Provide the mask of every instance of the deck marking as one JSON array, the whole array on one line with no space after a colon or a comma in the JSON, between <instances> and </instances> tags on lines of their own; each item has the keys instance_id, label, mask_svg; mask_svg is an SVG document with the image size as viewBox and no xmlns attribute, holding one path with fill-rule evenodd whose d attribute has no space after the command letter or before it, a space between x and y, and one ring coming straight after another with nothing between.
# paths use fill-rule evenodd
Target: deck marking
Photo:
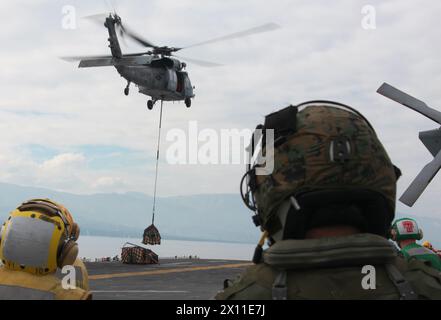
<instances>
[{"instance_id":1,"label":"deck marking","mask_svg":"<svg viewBox=\"0 0 441 320\"><path fill-rule=\"evenodd\" d=\"M178 265L190 265L193 263L191 262L177 262L173 263L170 263L160 264L160 266Z\"/></svg>"},{"instance_id":2,"label":"deck marking","mask_svg":"<svg viewBox=\"0 0 441 320\"><path fill-rule=\"evenodd\" d=\"M116 278L128 277L148 275L155 275L175 273L210 270L246 267L252 265L252 263L239 263L235 264L228 264L213 266L190 267L186 268L178 268L159 270L154 270L135 272L127 272L123 273L107 274L89 275L89 280L98 280Z\"/></svg>"},{"instance_id":3,"label":"deck marking","mask_svg":"<svg viewBox=\"0 0 441 320\"><path fill-rule=\"evenodd\" d=\"M175 290L177 291L169 290L92 290L91 293L187 293L190 291L183 291Z\"/></svg>"}]
</instances>

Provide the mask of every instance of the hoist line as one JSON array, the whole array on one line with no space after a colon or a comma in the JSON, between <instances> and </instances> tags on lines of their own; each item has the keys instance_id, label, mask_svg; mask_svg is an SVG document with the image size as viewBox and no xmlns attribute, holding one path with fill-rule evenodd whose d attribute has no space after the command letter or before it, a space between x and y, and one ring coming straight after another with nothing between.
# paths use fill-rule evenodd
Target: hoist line
<instances>
[{"instance_id":1,"label":"hoist line","mask_svg":"<svg viewBox=\"0 0 441 320\"><path fill-rule=\"evenodd\" d=\"M156 160L155 179L154 184L154 195L153 199L152 220L152 226L154 223L155 216L156 202L157 183L158 175L158 168L160 151L161 131L162 125L163 105L163 100L161 100L160 113L159 125L158 132L157 151Z\"/></svg>"}]
</instances>

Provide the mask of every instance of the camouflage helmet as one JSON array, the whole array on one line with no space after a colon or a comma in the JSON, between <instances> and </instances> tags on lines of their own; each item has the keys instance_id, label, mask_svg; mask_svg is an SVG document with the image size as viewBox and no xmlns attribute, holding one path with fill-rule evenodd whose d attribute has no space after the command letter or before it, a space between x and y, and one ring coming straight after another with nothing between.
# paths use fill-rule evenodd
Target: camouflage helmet
<instances>
[{"instance_id":1,"label":"camouflage helmet","mask_svg":"<svg viewBox=\"0 0 441 320\"><path fill-rule=\"evenodd\" d=\"M263 129L274 129L274 171L267 175L253 175L254 166L247 173L249 180L249 190L251 190L253 207L257 211L256 219L263 229L273 234L283 227L278 218L278 211L283 203L290 199L294 206L298 206L297 199L302 195L334 191L343 196L353 190L365 190L383 198L385 210L381 214L381 234L386 234L394 217L396 189L396 183L400 170L393 165L370 123L356 110L339 103L327 101L313 101L294 106L290 106L266 117ZM322 198L315 197L313 201L320 203Z\"/></svg>"}]
</instances>

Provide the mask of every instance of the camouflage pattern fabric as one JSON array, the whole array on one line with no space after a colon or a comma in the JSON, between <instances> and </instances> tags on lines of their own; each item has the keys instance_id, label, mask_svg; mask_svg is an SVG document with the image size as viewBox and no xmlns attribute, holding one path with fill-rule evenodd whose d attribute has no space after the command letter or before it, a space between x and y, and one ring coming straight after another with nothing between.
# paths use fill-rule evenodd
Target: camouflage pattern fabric
<instances>
[{"instance_id":1,"label":"camouflage pattern fabric","mask_svg":"<svg viewBox=\"0 0 441 320\"><path fill-rule=\"evenodd\" d=\"M303 192L335 189L340 190L358 188L380 192L387 200L392 213L395 208L396 184L396 177L393 165L381 143L373 130L362 117L354 113L340 108L321 105L311 105L297 113L297 132L287 137L286 141L274 149L274 172L270 175L261 175L256 178L257 189L254 193L263 227L267 229L279 205L289 196ZM350 143L350 158L343 162L331 162L330 157L330 142L339 137L347 139Z\"/></svg>"},{"instance_id":2,"label":"camouflage pattern fabric","mask_svg":"<svg viewBox=\"0 0 441 320\"><path fill-rule=\"evenodd\" d=\"M327 250L315 248L316 241L302 240L303 244L307 242L311 242L311 248L307 253L309 262L302 266L300 261L294 261L292 266L284 268L287 272L286 285L286 293L287 299L335 299L339 300L354 299L383 299L394 300L402 298L397 287L391 279L386 269L386 263L395 267L407 281L415 293L417 299L441 299L441 274L435 269L417 260L407 261L402 257L396 255L391 247L392 258L388 258L383 254L376 254L378 246L378 236L367 234L361 234L347 237L347 245L344 245L343 239L332 238L322 239L324 243L328 242L339 241L342 250L350 247L355 236L357 241L364 237L368 242L375 238L371 246L360 246L364 250L371 249L372 255L361 256L358 266L353 259L354 250L348 249L345 255L341 250L338 255L329 255L341 260L339 264L323 263L322 258L327 255ZM281 270L280 265L272 264L269 260L250 267L227 288L217 294L214 299L221 300L273 300L273 286ZM362 273L362 267L367 264L375 266L375 289L367 290L362 286L362 281L366 274ZM295 240L290 242L294 249L299 241ZM279 250L279 260L289 261L280 256L284 255ZM339 246L335 246L330 250L335 250ZM315 261L315 265L311 265L311 261ZM386 257L382 262L381 256ZM382 238L386 245L387 240Z\"/></svg>"},{"instance_id":3,"label":"camouflage pattern fabric","mask_svg":"<svg viewBox=\"0 0 441 320\"><path fill-rule=\"evenodd\" d=\"M316 300L327 300L331 299L342 300L380 299L395 300L401 299L399 293L389 278L383 265L374 265L376 272L377 286L375 290L364 290L361 286L362 276L360 267L345 267L324 269L294 270L288 270L288 299L295 300L311 299ZM262 263L251 267L235 282L229 287L216 295L215 299L220 300L271 300L273 284L278 273L277 269ZM416 260L411 263L407 263L401 258L397 258L396 265L400 270L416 292L419 299L441 299L441 281L438 271Z\"/></svg>"}]
</instances>

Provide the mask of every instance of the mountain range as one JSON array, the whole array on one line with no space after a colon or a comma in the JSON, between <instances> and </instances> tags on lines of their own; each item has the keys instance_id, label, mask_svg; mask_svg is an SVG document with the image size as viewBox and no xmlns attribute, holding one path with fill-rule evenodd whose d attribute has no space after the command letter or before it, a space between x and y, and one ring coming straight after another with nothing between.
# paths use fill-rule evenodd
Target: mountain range
<instances>
[{"instance_id":1,"label":"mountain range","mask_svg":"<svg viewBox=\"0 0 441 320\"><path fill-rule=\"evenodd\" d=\"M0 183L0 219L5 220L12 210L25 200L33 198L49 198L61 203L67 207L74 217L75 221L80 225L82 235L129 237L142 238L143 230L152 223L152 212L153 198L145 194L132 192L121 194L117 193L80 195L40 188L20 186L11 184ZM201 240L254 243L258 240L260 231L253 224L251 220L252 213L243 204L239 195L225 194L213 195L206 194L202 195L167 197L157 198L156 205L155 224L164 239L189 240Z\"/></svg>"},{"instance_id":2,"label":"mountain range","mask_svg":"<svg viewBox=\"0 0 441 320\"><path fill-rule=\"evenodd\" d=\"M21 186L12 184L0 183L0 219L4 221L12 210L25 200L33 198L50 198L63 204L70 210L81 229L81 234L85 235L141 238L144 229L151 224L153 198L147 194L133 192L125 193L107 193L84 195L73 194L41 188ZM155 224L164 239L256 243L260 234L259 229L255 227L251 220L252 212L245 207L239 195L231 194L203 194L199 195L164 197L157 198ZM435 247L441 248L441 218L419 216L411 216L417 220L424 232L425 238L433 243ZM404 216L397 212L396 219Z\"/></svg>"}]
</instances>

